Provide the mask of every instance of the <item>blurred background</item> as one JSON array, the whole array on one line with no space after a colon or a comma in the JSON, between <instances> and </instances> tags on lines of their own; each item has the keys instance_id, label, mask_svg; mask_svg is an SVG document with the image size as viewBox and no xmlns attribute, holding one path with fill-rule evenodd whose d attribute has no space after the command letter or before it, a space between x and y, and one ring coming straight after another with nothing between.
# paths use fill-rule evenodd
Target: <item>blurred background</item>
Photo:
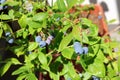
<instances>
[{"instance_id":1,"label":"blurred background","mask_svg":"<svg viewBox=\"0 0 120 80\"><path fill-rule=\"evenodd\" d=\"M100 4L102 7L103 8L106 19L108 26L109 32L111 33L109 33L112 40L120 41L120 0L84 0L83 4L82 2L83 5L90 4ZM52 1L53 1L53 4L56 0L48 0L50 5L52 5Z\"/></svg>"}]
</instances>

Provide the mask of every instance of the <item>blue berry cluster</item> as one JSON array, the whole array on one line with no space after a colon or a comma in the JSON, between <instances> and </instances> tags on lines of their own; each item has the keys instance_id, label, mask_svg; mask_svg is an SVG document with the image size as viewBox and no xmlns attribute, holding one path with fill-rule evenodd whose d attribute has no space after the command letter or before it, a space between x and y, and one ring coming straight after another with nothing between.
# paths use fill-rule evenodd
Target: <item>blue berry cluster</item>
<instances>
[{"instance_id":1,"label":"blue berry cluster","mask_svg":"<svg viewBox=\"0 0 120 80\"><path fill-rule=\"evenodd\" d=\"M40 37L39 35L35 37L35 42L39 43L39 46L42 48L46 46L46 42L44 41L42 41L41 35Z\"/></svg>"},{"instance_id":2,"label":"blue berry cluster","mask_svg":"<svg viewBox=\"0 0 120 80\"><path fill-rule=\"evenodd\" d=\"M92 76L92 79L95 80L100 80L100 78L95 76Z\"/></svg>"},{"instance_id":3,"label":"blue berry cluster","mask_svg":"<svg viewBox=\"0 0 120 80\"><path fill-rule=\"evenodd\" d=\"M74 42L73 46L76 53L79 54L87 54L88 52L88 47L82 47L82 45L78 42Z\"/></svg>"},{"instance_id":4,"label":"blue berry cluster","mask_svg":"<svg viewBox=\"0 0 120 80\"><path fill-rule=\"evenodd\" d=\"M12 44L14 42L14 38L12 36L10 32L6 32L5 35L7 38L8 39L6 39L9 44Z\"/></svg>"}]
</instances>

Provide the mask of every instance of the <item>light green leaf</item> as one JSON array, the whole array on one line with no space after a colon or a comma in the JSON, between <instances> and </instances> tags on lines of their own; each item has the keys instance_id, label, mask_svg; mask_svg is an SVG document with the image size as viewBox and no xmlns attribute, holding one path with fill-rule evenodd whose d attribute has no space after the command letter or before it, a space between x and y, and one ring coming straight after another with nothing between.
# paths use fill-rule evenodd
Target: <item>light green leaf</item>
<instances>
[{"instance_id":1,"label":"light green leaf","mask_svg":"<svg viewBox=\"0 0 120 80\"><path fill-rule=\"evenodd\" d=\"M113 66L109 64L107 67L107 73L110 78L114 77L115 75L116 77L116 71L111 67Z\"/></svg>"},{"instance_id":2,"label":"light green leaf","mask_svg":"<svg viewBox=\"0 0 120 80\"><path fill-rule=\"evenodd\" d=\"M58 51L62 51L63 49L67 47L67 46L71 41L73 38L72 33L69 34L63 38L59 46L59 47Z\"/></svg>"},{"instance_id":3,"label":"light green leaf","mask_svg":"<svg viewBox=\"0 0 120 80\"><path fill-rule=\"evenodd\" d=\"M15 53L13 54L16 54L19 58L19 56L24 54L24 47L18 46L14 46L9 49Z\"/></svg>"},{"instance_id":4,"label":"light green leaf","mask_svg":"<svg viewBox=\"0 0 120 80\"><path fill-rule=\"evenodd\" d=\"M17 59L15 58L11 58L10 60L12 64L17 65L22 63Z\"/></svg>"},{"instance_id":5,"label":"light green leaf","mask_svg":"<svg viewBox=\"0 0 120 80\"><path fill-rule=\"evenodd\" d=\"M57 0L57 5L59 10L63 11L63 12L67 10L67 8L65 4L64 0Z\"/></svg>"},{"instance_id":6,"label":"light green leaf","mask_svg":"<svg viewBox=\"0 0 120 80\"><path fill-rule=\"evenodd\" d=\"M25 28L27 25L27 16L26 15L22 15L22 16L18 21L19 24L21 28Z\"/></svg>"},{"instance_id":7,"label":"light green leaf","mask_svg":"<svg viewBox=\"0 0 120 80\"><path fill-rule=\"evenodd\" d=\"M67 4L67 6L69 9L75 5L78 1L79 0L66 0Z\"/></svg>"},{"instance_id":8,"label":"light green leaf","mask_svg":"<svg viewBox=\"0 0 120 80\"><path fill-rule=\"evenodd\" d=\"M3 66L0 68L0 76L3 76L8 70L12 64L10 61L8 62Z\"/></svg>"},{"instance_id":9,"label":"light green leaf","mask_svg":"<svg viewBox=\"0 0 120 80\"><path fill-rule=\"evenodd\" d=\"M1 27L0 29L0 38L1 38L3 33L3 29Z\"/></svg>"},{"instance_id":10,"label":"light green leaf","mask_svg":"<svg viewBox=\"0 0 120 80\"><path fill-rule=\"evenodd\" d=\"M46 65L47 63L47 58L45 54L41 52L40 51L38 58L41 63L41 64Z\"/></svg>"},{"instance_id":11,"label":"light green leaf","mask_svg":"<svg viewBox=\"0 0 120 80\"><path fill-rule=\"evenodd\" d=\"M120 56L118 56L118 63L117 61L118 65L118 72L120 72Z\"/></svg>"},{"instance_id":12,"label":"light green leaf","mask_svg":"<svg viewBox=\"0 0 120 80\"><path fill-rule=\"evenodd\" d=\"M19 2L18 1L8 0L4 3L7 5L11 6L15 6L19 5Z\"/></svg>"},{"instance_id":13,"label":"light green leaf","mask_svg":"<svg viewBox=\"0 0 120 80\"><path fill-rule=\"evenodd\" d=\"M74 26L72 31L73 37L79 41L83 40L82 39L82 36L81 33L82 35L81 28L77 26Z\"/></svg>"},{"instance_id":14,"label":"light green leaf","mask_svg":"<svg viewBox=\"0 0 120 80\"><path fill-rule=\"evenodd\" d=\"M116 76L118 77L114 77L110 80L120 80L120 76Z\"/></svg>"},{"instance_id":15,"label":"light green leaf","mask_svg":"<svg viewBox=\"0 0 120 80\"><path fill-rule=\"evenodd\" d=\"M26 79L29 80L38 80L36 76L34 76L36 75L32 73L28 73L26 76Z\"/></svg>"},{"instance_id":16,"label":"light green leaf","mask_svg":"<svg viewBox=\"0 0 120 80\"><path fill-rule=\"evenodd\" d=\"M60 80L59 77L60 77L59 74L55 74L55 73L51 71L50 74L50 78L54 80Z\"/></svg>"},{"instance_id":17,"label":"light green leaf","mask_svg":"<svg viewBox=\"0 0 120 80\"><path fill-rule=\"evenodd\" d=\"M82 41L85 43L89 43L89 40L87 34L84 32L82 32Z\"/></svg>"},{"instance_id":18,"label":"light green leaf","mask_svg":"<svg viewBox=\"0 0 120 80\"><path fill-rule=\"evenodd\" d=\"M35 31L35 29L31 27L29 27L29 33L33 35ZM40 28L39 28L36 30L41 29L42 28ZM38 31L40 32L42 30Z\"/></svg>"},{"instance_id":19,"label":"light green leaf","mask_svg":"<svg viewBox=\"0 0 120 80\"><path fill-rule=\"evenodd\" d=\"M89 65L88 66L88 72L91 74L95 75L99 77L104 77L106 73L104 64L102 64L104 63L98 60L95 60L94 63L93 63Z\"/></svg>"},{"instance_id":20,"label":"light green leaf","mask_svg":"<svg viewBox=\"0 0 120 80\"><path fill-rule=\"evenodd\" d=\"M28 51L31 51L37 48L38 47L38 43L34 42L30 42L29 44Z\"/></svg>"},{"instance_id":21,"label":"light green leaf","mask_svg":"<svg viewBox=\"0 0 120 80\"><path fill-rule=\"evenodd\" d=\"M25 78L27 74L23 74L25 73L21 74L17 77L17 79L15 80L24 80L24 78Z\"/></svg>"},{"instance_id":22,"label":"light green leaf","mask_svg":"<svg viewBox=\"0 0 120 80\"><path fill-rule=\"evenodd\" d=\"M36 57L37 59L38 54L33 52L34 53L29 54L28 59L29 57L29 61L31 61L35 59Z\"/></svg>"},{"instance_id":23,"label":"light green leaf","mask_svg":"<svg viewBox=\"0 0 120 80\"><path fill-rule=\"evenodd\" d=\"M13 72L12 75L17 75L23 73L24 73L24 72L29 70L29 66L23 66Z\"/></svg>"},{"instance_id":24,"label":"light green leaf","mask_svg":"<svg viewBox=\"0 0 120 80\"><path fill-rule=\"evenodd\" d=\"M40 12L42 13L38 13L34 15L32 19L34 20L32 21L40 21L40 22L45 20L48 16L48 14L46 13Z\"/></svg>"},{"instance_id":25,"label":"light green leaf","mask_svg":"<svg viewBox=\"0 0 120 80\"><path fill-rule=\"evenodd\" d=\"M11 9L11 11L10 9L8 13L11 18L14 19L14 10Z\"/></svg>"},{"instance_id":26,"label":"light green leaf","mask_svg":"<svg viewBox=\"0 0 120 80\"><path fill-rule=\"evenodd\" d=\"M26 31L23 32L23 36L24 40L28 35L28 32Z\"/></svg>"},{"instance_id":27,"label":"light green leaf","mask_svg":"<svg viewBox=\"0 0 120 80\"><path fill-rule=\"evenodd\" d=\"M74 53L74 49L69 47L62 50L62 55L66 58L71 59Z\"/></svg>"},{"instance_id":28,"label":"light green leaf","mask_svg":"<svg viewBox=\"0 0 120 80\"><path fill-rule=\"evenodd\" d=\"M10 16L5 14L1 14L0 17L1 20L8 20L12 18Z\"/></svg>"},{"instance_id":29,"label":"light green leaf","mask_svg":"<svg viewBox=\"0 0 120 80\"><path fill-rule=\"evenodd\" d=\"M27 23L29 27L34 28L42 28L42 24L44 23L40 22L36 22L31 20L28 20Z\"/></svg>"}]
</instances>

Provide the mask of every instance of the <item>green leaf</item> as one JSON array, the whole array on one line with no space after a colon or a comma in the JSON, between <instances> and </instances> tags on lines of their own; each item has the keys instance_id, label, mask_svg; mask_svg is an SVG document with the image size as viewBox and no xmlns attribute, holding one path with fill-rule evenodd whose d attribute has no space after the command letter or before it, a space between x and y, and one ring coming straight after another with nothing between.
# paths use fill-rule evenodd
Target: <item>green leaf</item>
<instances>
[{"instance_id":1,"label":"green leaf","mask_svg":"<svg viewBox=\"0 0 120 80\"><path fill-rule=\"evenodd\" d=\"M120 80L120 76L116 76L118 77L111 78L111 80Z\"/></svg>"},{"instance_id":2,"label":"green leaf","mask_svg":"<svg viewBox=\"0 0 120 80\"><path fill-rule=\"evenodd\" d=\"M106 73L104 64L102 64L104 63L98 60L95 60L92 64L88 65L88 72L91 74L95 75L99 77L105 77L105 73Z\"/></svg>"},{"instance_id":3,"label":"green leaf","mask_svg":"<svg viewBox=\"0 0 120 80\"><path fill-rule=\"evenodd\" d=\"M34 76L36 75L32 73L28 73L26 76L26 79L29 80L38 80L36 76Z\"/></svg>"},{"instance_id":4,"label":"green leaf","mask_svg":"<svg viewBox=\"0 0 120 80\"><path fill-rule=\"evenodd\" d=\"M34 42L30 42L28 47L28 51L31 51L37 48L38 47L38 43Z\"/></svg>"},{"instance_id":5,"label":"green leaf","mask_svg":"<svg viewBox=\"0 0 120 80\"><path fill-rule=\"evenodd\" d=\"M3 76L8 70L12 64L9 60L5 65L0 68L0 76Z\"/></svg>"},{"instance_id":6,"label":"green leaf","mask_svg":"<svg viewBox=\"0 0 120 80\"><path fill-rule=\"evenodd\" d=\"M27 25L27 16L26 15L22 15L22 16L18 21L19 24L21 28L25 28Z\"/></svg>"},{"instance_id":7,"label":"green leaf","mask_svg":"<svg viewBox=\"0 0 120 80\"><path fill-rule=\"evenodd\" d=\"M9 49L15 53L13 54L16 54L19 58L19 56L24 54L24 47L18 46L14 46Z\"/></svg>"},{"instance_id":8,"label":"green leaf","mask_svg":"<svg viewBox=\"0 0 120 80\"><path fill-rule=\"evenodd\" d=\"M57 0L57 5L59 10L63 11L63 12L67 10L67 8L65 4L64 0Z\"/></svg>"},{"instance_id":9,"label":"green leaf","mask_svg":"<svg viewBox=\"0 0 120 80\"><path fill-rule=\"evenodd\" d=\"M69 47L62 50L62 55L66 58L71 59L74 53L74 49Z\"/></svg>"},{"instance_id":10,"label":"green leaf","mask_svg":"<svg viewBox=\"0 0 120 80\"><path fill-rule=\"evenodd\" d=\"M79 1L77 0L66 0L68 8L70 9L72 7Z\"/></svg>"},{"instance_id":11,"label":"green leaf","mask_svg":"<svg viewBox=\"0 0 120 80\"><path fill-rule=\"evenodd\" d=\"M118 72L120 72L120 56L118 56L118 63L117 61L118 65Z\"/></svg>"},{"instance_id":12,"label":"green leaf","mask_svg":"<svg viewBox=\"0 0 120 80\"><path fill-rule=\"evenodd\" d=\"M29 54L28 59L29 57L29 61L31 61L37 58L38 54L33 52L34 53Z\"/></svg>"},{"instance_id":13,"label":"green leaf","mask_svg":"<svg viewBox=\"0 0 120 80\"><path fill-rule=\"evenodd\" d=\"M41 63L41 64L46 65L47 63L47 58L45 54L41 52L40 52L38 56L38 58Z\"/></svg>"},{"instance_id":14,"label":"green leaf","mask_svg":"<svg viewBox=\"0 0 120 80\"><path fill-rule=\"evenodd\" d=\"M36 22L31 20L28 20L27 23L29 27L34 28L42 28L42 24L44 23L40 22Z\"/></svg>"},{"instance_id":15,"label":"green leaf","mask_svg":"<svg viewBox=\"0 0 120 80\"><path fill-rule=\"evenodd\" d=\"M60 76L59 75L54 73L54 72L51 71L50 74L50 78L54 80L61 80L59 78Z\"/></svg>"},{"instance_id":16,"label":"green leaf","mask_svg":"<svg viewBox=\"0 0 120 80\"><path fill-rule=\"evenodd\" d=\"M5 14L1 14L0 17L1 20L8 20L12 18L10 16Z\"/></svg>"},{"instance_id":17,"label":"green leaf","mask_svg":"<svg viewBox=\"0 0 120 80\"><path fill-rule=\"evenodd\" d=\"M82 41L85 43L89 43L89 40L87 34L84 32L82 32Z\"/></svg>"},{"instance_id":18,"label":"green leaf","mask_svg":"<svg viewBox=\"0 0 120 80\"><path fill-rule=\"evenodd\" d=\"M69 34L63 38L59 46L59 47L58 51L62 51L63 49L67 47L67 46L71 41L73 38L72 33Z\"/></svg>"},{"instance_id":19,"label":"green leaf","mask_svg":"<svg viewBox=\"0 0 120 80\"><path fill-rule=\"evenodd\" d=\"M19 5L19 1L8 0L4 3L7 5L11 6L15 6Z\"/></svg>"},{"instance_id":20,"label":"green leaf","mask_svg":"<svg viewBox=\"0 0 120 80\"><path fill-rule=\"evenodd\" d=\"M91 26L89 26L89 34L87 35L92 36L97 36L98 34L98 26L94 25L96 24L91 24Z\"/></svg>"},{"instance_id":21,"label":"green leaf","mask_svg":"<svg viewBox=\"0 0 120 80\"><path fill-rule=\"evenodd\" d=\"M69 62L67 66L68 66L69 70L68 74L74 79L76 79L76 78L78 74L77 74L75 69L74 68L73 64L70 62Z\"/></svg>"},{"instance_id":22,"label":"green leaf","mask_svg":"<svg viewBox=\"0 0 120 80\"><path fill-rule=\"evenodd\" d=\"M23 36L24 40L28 35L28 32L26 31L23 32Z\"/></svg>"},{"instance_id":23,"label":"green leaf","mask_svg":"<svg viewBox=\"0 0 120 80\"><path fill-rule=\"evenodd\" d=\"M112 65L108 64L107 69L107 73L110 78L114 77L115 75L116 77L116 72L112 67Z\"/></svg>"},{"instance_id":24,"label":"green leaf","mask_svg":"<svg viewBox=\"0 0 120 80\"><path fill-rule=\"evenodd\" d=\"M29 27L29 33L33 35L35 31L35 29L31 27ZM36 30L41 29L42 28L40 28L39 28ZM38 31L40 32L42 30Z\"/></svg>"},{"instance_id":25,"label":"green leaf","mask_svg":"<svg viewBox=\"0 0 120 80\"><path fill-rule=\"evenodd\" d=\"M11 18L14 19L14 10L11 9L11 11L10 9L8 13Z\"/></svg>"},{"instance_id":26,"label":"green leaf","mask_svg":"<svg viewBox=\"0 0 120 80\"><path fill-rule=\"evenodd\" d=\"M72 31L73 37L79 41L83 40L82 39L82 36L81 33L82 35L81 28L77 26L74 26Z\"/></svg>"},{"instance_id":27,"label":"green leaf","mask_svg":"<svg viewBox=\"0 0 120 80\"><path fill-rule=\"evenodd\" d=\"M17 59L15 58L11 58L10 60L12 64L17 65L22 63Z\"/></svg>"},{"instance_id":28,"label":"green leaf","mask_svg":"<svg viewBox=\"0 0 120 80\"><path fill-rule=\"evenodd\" d=\"M22 73L24 74L20 74L17 78L16 80L24 80L24 79L26 76L26 74Z\"/></svg>"},{"instance_id":29,"label":"green leaf","mask_svg":"<svg viewBox=\"0 0 120 80\"><path fill-rule=\"evenodd\" d=\"M29 71L29 66L23 66L19 68L13 72L12 71L12 75L17 75L23 73L27 71Z\"/></svg>"},{"instance_id":30,"label":"green leaf","mask_svg":"<svg viewBox=\"0 0 120 80\"><path fill-rule=\"evenodd\" d=\"M0 38L1 38L3 33L3 29L1 27L0 29Z\"/></svg>"},{"instance_id":31,"label":"green leaf","mask_svg":"<svg viewBox=\"0 0 120 80\"><path fill-rule=\"evenodd\" d=\"M40 22L45 20L48 16L48 14L43 12L39 13L38 13L34 15L32 19L34 20L32 21L40 21Z\"/></svg>"}]
</instances>

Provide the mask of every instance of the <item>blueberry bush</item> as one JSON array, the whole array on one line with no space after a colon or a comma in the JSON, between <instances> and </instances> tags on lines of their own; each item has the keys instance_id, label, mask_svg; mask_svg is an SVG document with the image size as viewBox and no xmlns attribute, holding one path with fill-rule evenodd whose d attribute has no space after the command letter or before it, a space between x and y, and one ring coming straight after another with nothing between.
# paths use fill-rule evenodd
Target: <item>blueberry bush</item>
<instances>
[{"instance_id":1,"label":"blueberry bush","mask_svg":"<svg viewBox=\"0 0 120 80\"><path fill-rule=\"evenodd\" d=\"M5 40L7 44L7 46L5 50L10 50L14 55L15 53L16 57L11 57L4 60L4 62L1 58L0 65L0 75L1 77L6 74L11 66L15 66L15 65L19 66L16 70L12 71L12 75L17 75L17 76L16 80L37 80L41 78L45 80L60 80L60 79L67 80L119 80L120 78L120 52L119 47L117 42L109 41L110 42L105 42L105 41L108 37L109 36L104 36L102 37L98 36L98 27L89 20L87 18L83 18L79 16L83 10L89 11L92 7L89 7L81 8L77 5L79 5L85 0L57 0L55 4L50 6L49 5L46 0L38 0L34 1L30 0L5 0L0 6L0 10L4 12L4 7L5 5L8 11L7 13L1 12L0 19L0 38ZM71 13L69 11L73 6L78 8L78 11ZM18 24L19 29L15 30L15 25L9 25L10 22L14 22ZM20 57L24 58L21 61ZM39 74L43 74L40 77ZM46 77L49 77L49 79L46 79Z\"/></svg>"}]
</instances>

